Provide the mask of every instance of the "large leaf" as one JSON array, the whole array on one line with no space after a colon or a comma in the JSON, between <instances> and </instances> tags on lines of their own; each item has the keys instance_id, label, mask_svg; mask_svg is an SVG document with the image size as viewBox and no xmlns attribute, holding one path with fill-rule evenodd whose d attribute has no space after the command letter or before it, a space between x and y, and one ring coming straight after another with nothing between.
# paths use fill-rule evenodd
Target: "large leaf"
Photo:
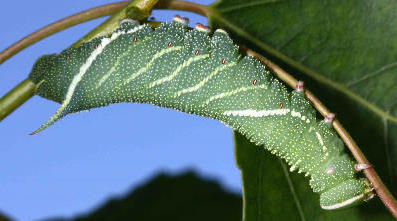
<instances>
[{"instance_id":1,"label":"large leaf","mask_svg":"<svg viewBox=\"0 0 397 221\"><path fill-rule=\"evenodd\" d=\"M306 84L332 111L336 112L340 120L356 140L365 154L374 165L376 169L391 191L396 194L397 169L394 165L397 161L397 73L397 44L396 31L397 20L395 13L397 5L395 1L379 1L364 0L346 1L340 0L318 1L309 0L291 1L280 1L274 0L262 1L222 0L211 6L210 15L210 22L213 27L221 26L227 29L242 43L264 54L300 79L305 80Z\"/></svg>"},{"instance_id":2,"label":"large leaf","mask_svg":"<svg viewBox=\"0 0 397 221\"><path fill-rule=\"evenodd\" d=\"M319 1L307 0L281 1L273 0L257 1L235 0L222 0L211 6L210 15L210 21L213 27L221 26L227 29L244 44L268 56L300 79L304 79L308 88L312 90L332 111L336 112L340 120L356 140L368 158L375 166L380 175L392 191L396 194L397 167L393 166L397 161L397 40L397 18L395 14L397 7L396 1L373 0L357 0L351 1L337 0Z\"/></svg>"},{"instance_id":3,"label":"large leaf","mask_svg":"<svg viewBox=\"0 0 397 221\"><path fill-rule=\"evenodd\" d=\"M365 204L359 207L335 211L330 211L322 210L319 205L319 198L318 194L313 193L308 184L308 180L300 174L289 172L285 163L260 147L256 146L248 141L245 137L238 133L234 133L235 141L236 160L242 174L243 179L244 205L244 221L281 220L347 220L351 221L358 220L374 220L378 221L383 220L394 220L379 203L374 207L374 203L370 204Z\"/></svg>"}]
</instances>

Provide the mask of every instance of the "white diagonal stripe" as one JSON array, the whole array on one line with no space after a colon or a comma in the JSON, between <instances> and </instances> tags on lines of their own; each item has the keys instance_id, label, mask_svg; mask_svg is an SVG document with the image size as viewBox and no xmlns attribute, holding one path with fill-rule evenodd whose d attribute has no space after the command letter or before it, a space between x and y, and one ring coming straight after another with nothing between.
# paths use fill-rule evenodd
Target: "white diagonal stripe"
<instances>
[{"instance_id":1,"label":"white diagonal stripe","mask_svg":"<svg viewBox=\"0 0 397 221\"><path fill-rule=\"evenodd\" d=\"M169 53L173 51L181 50L184 47L180 46L175 46L177 47L172 47L164 49L155 54L152 58L147 64L145 67L140 68L137 72L132 74L124 83L124 85L129 83L129 82L133 80L139 76L143 73L147 71L155 61L157 59L163 55Z\"/></svg>"},{"instance_id":2,"label":"white diagonal stripe","mask_svg":"<svg viewBox=\"0 0 397 221\"><path fill-rule=\"evenodd\" d=\"M102 77L98 83L96 87L96 89L97 89L102 86L102 85L110 76L115 70L116 72L116 69L118 66L120 62L121 57L124 57L124 53L122 56L118 57L115 63L109 71L103 76Z\"/></svg>"},{"instance_id":3,"label":"white diagonal stripe","mask_svg":"<svg viewBox=\"0 0 397 221\"><path fill-rule=\"evenodd\" d=\"M201 55L193 57L190 58L177 67L174 72L170 75L166 77L159 79L149 84L149 88L151 88L166 82L170 81L176 77L182 69L188 66L193 62L204 59L209 57L209 54L204 54L206 55Z\"/></svg>"},{"instance_id":4,"label":"white diagonal stripe","mask_svg":"<svg viewBox=\"0 0 397 221\"><path fill-rule=\"evenodd\" d=\"M322 147L322 151L323 149L324 153L327 149L326 145L324 145L324 142L322 138L320 133L316 131L316 135L319 142Z\"/></svg>"},{"instance_id":5,"label":"white diagonal stripe","mask_svg":"<svg viewBox=\"0 0 397 221\"><path fill-rule=\"evenodd\" d=\"M263 89L268 87L267 86L263 84L259 85L256 85L248 87L241 87L237 89L231 91L225 92L212 96L201 104L200 106L204 106L209 104L211 102L215 100L224 98L230 96L231 96L238 93L247 91L252 90L254 90L259 88Z\"/></svg>"},{"instance_id":6,"label":"white diagonal stripe","mask_svg":"<svg viewBox=\"0 0 397 221\"><path fill-rule=\"evenodd\" d=\"M174 97L178 97L182 95L182 94L189 93L196 91L206 84L209 80L221 71L229 67L236 65L236 62L232 62L230 63L225 65L219 66L208 76L206 77L200 82L194 86L191 87L186 89L181 90L175 93Z\"/></svg>"},{"instance_id":7,"label":"white diagonal stripe","mask_svg":"<svg viewBox=\"0 0 397 221\"><path fill-rule=\"evenodd\" d=\"M56 112L43 126L47 125L57 118L67 106L70 102L73 96L75 90L78 84L82 79L84 75L85 75L92 64L97 57L97 56L101 54L105 47L118 38L119 36L132 33L137 31L145 27L145 25L141 25L127 31L120 31L113 33L111 37L109 38L103 38L98 46L90 55L82 66L80 67L79 72L72 80L72 81L67 91L65 98L60 107Z\"/></svg>"},{"instance_id":8,"label":"white diagonal stripe","mask_svg":"<svg viewBox=\"0 0 397 221\"><path fill-rule=\"evenodd\" d=\"M319 132L316 132L316 135L321 145L325 145L324 144L323 140Z\"/></svg>"}]
</instances>

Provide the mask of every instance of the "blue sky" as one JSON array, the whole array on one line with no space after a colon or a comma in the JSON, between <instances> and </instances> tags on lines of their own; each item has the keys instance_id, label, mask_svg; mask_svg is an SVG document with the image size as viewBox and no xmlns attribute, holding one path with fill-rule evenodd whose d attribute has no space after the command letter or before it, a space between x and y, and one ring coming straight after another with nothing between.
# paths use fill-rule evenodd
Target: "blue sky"
<instances>
[{"instance_id":1,"label":"blue sky","mask_svg":"<svg viewBox=\"0 0 397 221\"><path fill-rule=\"evenodd\" d=\"M143 104L118 104L84 113L70 115L38 135L32 136L27 135L36 129L54 113L59 105L39 97L34 97L0 123L0 211L17 220L34 220L47 217L60 216L71 216L87 212L104 202L108 197L123 194L161 171L167 171L174 173L193 168L205 177L216 178L229 189L233 191L240 191L240 174L235 165L233 151L232 132L219 122L174 111ZM0 14L0 26L3 27L0 37L0 51L30 33L54 21L77 12L99 5L114 2L110 0L56 1L43 0L39 1L20 0L2 3L3 10ZM44 54L57 53L77 40L104 19L99 19L67 30L50 37L27 49L0 65L0 92L1 96L27 77L36 58ZM171 11L154 11L153 15L160 21L170 21L176 13L190 18L192 27L197 22L207 24L206 18L191 13ZM199 1L204 5L213 1Z\"/></svg>"}]
</instances>

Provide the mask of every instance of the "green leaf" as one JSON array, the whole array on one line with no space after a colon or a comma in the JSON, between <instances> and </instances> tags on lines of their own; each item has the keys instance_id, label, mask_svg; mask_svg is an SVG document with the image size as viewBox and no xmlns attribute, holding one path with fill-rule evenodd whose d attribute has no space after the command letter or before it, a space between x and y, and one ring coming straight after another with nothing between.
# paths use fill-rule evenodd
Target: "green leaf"
<instances>
[{"instance_id":1,"label":"green leaf","mask_svg":"<svg viewBox=\"0 0 397 221\"><path fill-rule=\"evenodd\" d=\"M284 162L268 152L263 147L259 147L251 143L241 134L234 132L236 158L237 164L241 171L243 181L244 221L279 220L347 220L351 221L358 220L393 220L379 201L357 207L342 210L332 211L322 210L319 205L319 196L310 189L308 179L301 174L293 173L289 172L287 166Z\"/></svg>"},{"instance_id":2,"label":"green leaf","mask_svg":"<svg viewBox=\"0 0 397 221\"><path fill-rule=\"evenodd\" d=\"M299 79L304 80L307 87L322 100L329 109L336 113L340 120L358 144L392 192L397 195L397 167L394 166L397 161L397 49L397 28L397 18L395 14L397 7L397 2L380 0L376 1L366 0L345 1L341 0L315 1L311 0L287 1L267 0L263 1L223 0L216 3L210 7L209 14L211 26L227 29L240 43L262 53Z\"/></svg>"}]
</instances>

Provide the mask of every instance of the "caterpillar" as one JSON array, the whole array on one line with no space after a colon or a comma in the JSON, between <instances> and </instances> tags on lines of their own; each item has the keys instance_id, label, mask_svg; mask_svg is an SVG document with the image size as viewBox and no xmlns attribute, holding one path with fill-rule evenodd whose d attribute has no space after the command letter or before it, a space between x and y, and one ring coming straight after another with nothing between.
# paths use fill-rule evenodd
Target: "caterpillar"
<instances>
[{"instance_id":1,"label":"caterpillar","mask_svg":"<svg viewBox=\"0 0 397 221\"><path fill-rule=\"evenodd\" d=\"M192 30L187 27L188 20L176 15L172 22L165 23L154 29L145 24L141 25L136 21L129 19L121 20L119 27L111 35L98 37L77 47L70 47L59 54L45 55L39 58L34 65L29 77L34 82L38 84L36 91L37 95L62 104L55 114L34 133L41 131L68 114L122 102L148 103L218 120L247 137L251 141L286 160L292 171L296 170L310 177L310 185L314 192L320 193L320 207L329 210L343 208L358 204L374 196L367 181L356 177L355 164L344 151L344 145L330 126L332 115L323 120L318 120L314 109L304 96L303 84L299 83L292 93L281 83L257 60L252 57L239 54L238 48L224 30L218 29L212 33L208 27L198 24Z\"/></svg>"}]
</instances>

